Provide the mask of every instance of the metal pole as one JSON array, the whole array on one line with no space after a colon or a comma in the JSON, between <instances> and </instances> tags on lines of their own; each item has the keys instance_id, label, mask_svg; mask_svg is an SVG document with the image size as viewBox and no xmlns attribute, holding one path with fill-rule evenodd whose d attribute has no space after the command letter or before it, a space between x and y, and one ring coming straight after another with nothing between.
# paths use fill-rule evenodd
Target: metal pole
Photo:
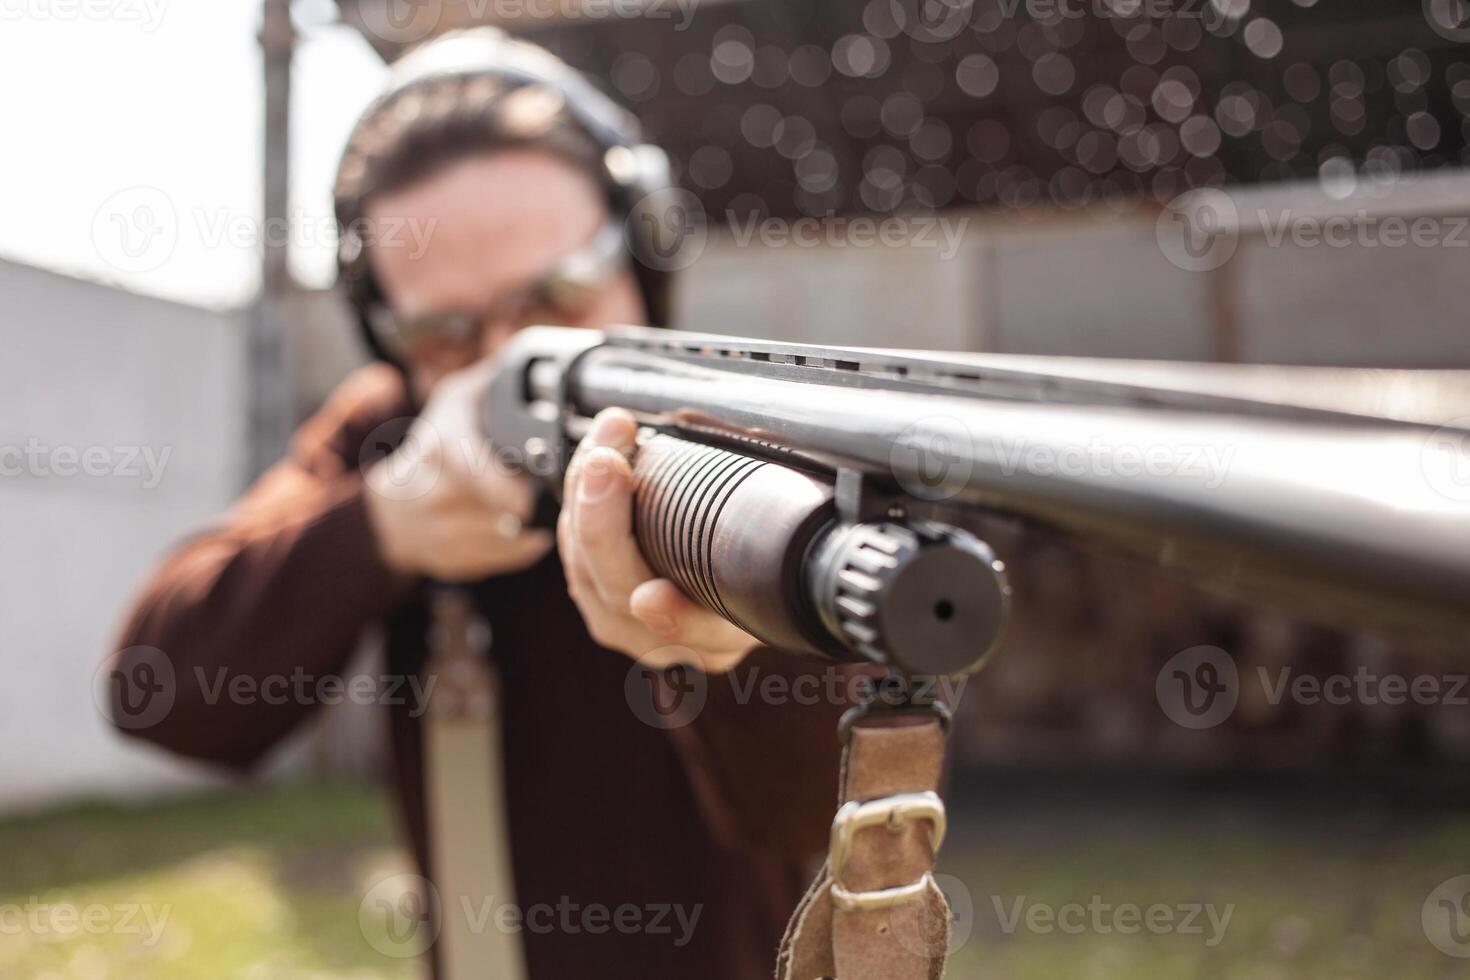
<instances>
[{"instance_id":1,"label":"metal pole","mask_svg":"<svg viewBox=\"0 0 1470 980\"><path fill-rule=\"evenodd\" d=\"M249 469L246 479L253 479L279 459L287 444L294 419L292 391L285 346L287 319L286 302L292 286L289 269L289 110L294 33L290 16L290 0L264 0L260 36L263 60L264 104L264 144L262 178L262 247L261 288L249 320L248 356L249 428Z\"/></svg>"}]
</instances>

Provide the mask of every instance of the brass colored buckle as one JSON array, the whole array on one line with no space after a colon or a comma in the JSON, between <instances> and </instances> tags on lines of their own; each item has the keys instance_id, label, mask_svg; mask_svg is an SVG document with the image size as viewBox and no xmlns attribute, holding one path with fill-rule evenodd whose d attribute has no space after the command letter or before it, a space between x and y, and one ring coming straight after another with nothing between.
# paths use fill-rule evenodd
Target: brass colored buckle
<instances>
[{"instance_id":1,"label":"brass colored buckle","mask_svg":"<svg viewBox=\"0 0 1470 980\"><path fill-rule=\"evenodd\" d=\"M853 892L842 885L852 853L853 838L857 831L871 827L886 826L895 831L911 820L927 820L932 826L933 849L937 852L946 834L947 825L945 808L939 796L930 790L918 793L900 794L863 802L850 801L839 809L833 823L829 851L829 867L832 880L831 893L835 906L845 911L883 909L919 899L934 881L929 871L913 883L873 891Z\"/></svg>"}]
</instances>

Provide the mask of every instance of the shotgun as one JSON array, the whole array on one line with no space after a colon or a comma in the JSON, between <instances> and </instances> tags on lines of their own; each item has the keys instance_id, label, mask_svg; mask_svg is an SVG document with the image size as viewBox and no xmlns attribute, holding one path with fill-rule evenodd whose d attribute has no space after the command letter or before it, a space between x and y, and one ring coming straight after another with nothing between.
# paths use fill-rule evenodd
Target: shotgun
<instances>
[{"instance_id":1,"label":"shotgun","mask_svg":"<svg viewBox=\"0 0 1470 980\"><path fill-rule=\"evenodd\" d=\"M549 525L570 454L596 412L616 405L632 412L642 427L634 461L636 541L650 566L694 598L774 648L848 661L870 661L909 675L948 676L976 670L1001 636L1011 595L1004 564L967 525L977 516L1006 516L1122 548L1206 583L1293 602L1324 614L1462 636L1470 624L1470 371L1385 371L1097 360L828 347L641 328L587 329L538 327L519 332L503 353L485 403L484 424L498 459L534 477L543 490L535 524Z\"/></svg>"}]
</instances>

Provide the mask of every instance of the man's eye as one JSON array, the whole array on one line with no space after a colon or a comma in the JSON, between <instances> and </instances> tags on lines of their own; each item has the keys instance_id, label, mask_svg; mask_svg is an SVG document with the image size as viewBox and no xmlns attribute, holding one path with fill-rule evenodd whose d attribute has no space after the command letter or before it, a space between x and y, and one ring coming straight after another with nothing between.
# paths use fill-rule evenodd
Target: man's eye
<instances>
[{"instance_id":1,"label":"man's eye","mask_svg":"<svg viewBox=\"0 0 1470 980\"><path fill-rule=\"evenodd\" d=\"M600 291L600 287L585 283L573 281L559 281L549 285L542 293L543 306L560 311L565 315L578 316L591 307Z\"/></svg>"},{"instance_id":2,"label":"man's eye","mask_svg":"<svg viewBox=\"0 0 1470 980\"><path fill-rule=\"evenodd\" d=\"M517 318L518 323L522 326L541 325L555 326L568 324L570 318L567 312L552 304L538 304L522 308Z\"/></svg>"},{"instance_id":3,"label":"man's eye","mask_svg":"<svg viewBox=\"0 0 1470 980\"><path fill-rule=\"evenodd\" d=\"M566 297L541 304L536 313L543 319L539 322L554 324L571 324L580 320L591 306L591 295L584 294L572 297Z\"/></svg>"}]
</instances>

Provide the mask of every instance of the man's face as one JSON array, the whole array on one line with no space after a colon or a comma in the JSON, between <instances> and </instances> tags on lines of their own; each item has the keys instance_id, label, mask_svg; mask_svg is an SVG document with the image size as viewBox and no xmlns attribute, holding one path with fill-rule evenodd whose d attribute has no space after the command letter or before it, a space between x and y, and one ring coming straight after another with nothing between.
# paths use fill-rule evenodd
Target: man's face
<instances>
[{"instance_id":1,"label":"man's face","mask_svg":"<svg viewBox=\"0 0 1470 980\"><path fill-rule=\"evenodd\" d=\"M631 270L624 264L603 284L569 309L546 303L523 304L516 298L558 266L560 260L587 247L607 223L608 213L599 187L579 169L544 151L514 148L467 158L413 185L369 200L364 214L373 228L412 227L421 231L398 239L415 247L381 245L368 250L372 269L396 318L406 320L444 313L484 311L477 335L468 342L416 345L406 364L415 393L423 399L446 374L496 352L515 331L534 322L587 327L646 322L646 313Z\"/></svg>"}]
</instances>

